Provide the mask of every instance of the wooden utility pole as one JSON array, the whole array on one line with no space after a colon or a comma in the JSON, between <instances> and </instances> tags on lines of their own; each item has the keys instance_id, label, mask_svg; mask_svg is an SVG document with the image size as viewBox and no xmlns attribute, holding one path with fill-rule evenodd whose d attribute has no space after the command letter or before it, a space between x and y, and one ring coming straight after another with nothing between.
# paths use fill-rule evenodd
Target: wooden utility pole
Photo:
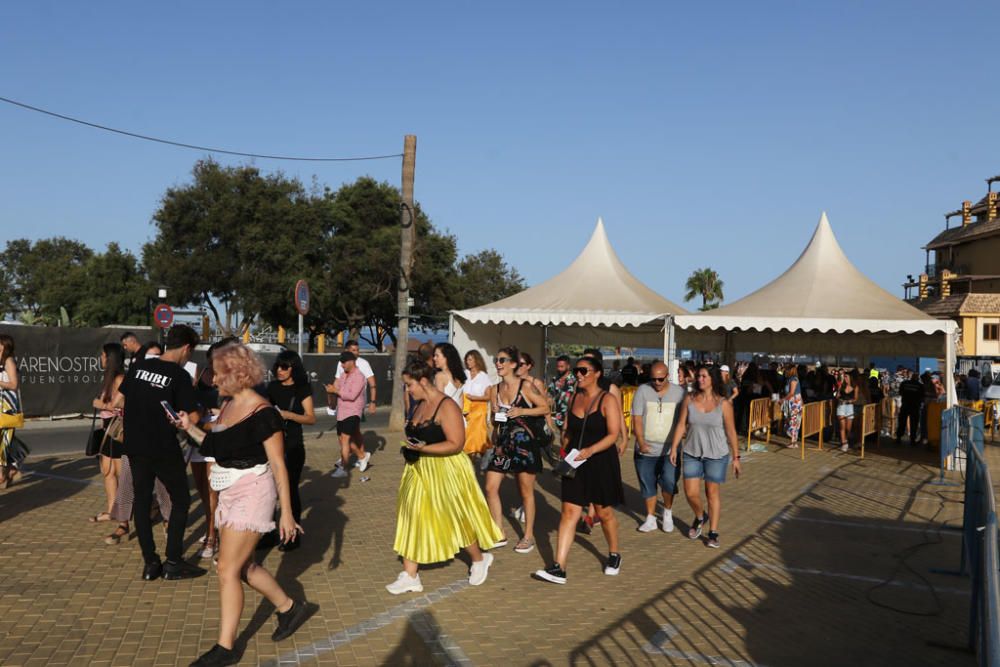
<instances>
[{"instance_id":1,"label":"wooden utility pole","mask_svg":"<svg viewBox=\"0 0 1000 667\"><path fill-rule=\"evenodd\" d=\"M405 424L404 405L404 387L401 374L406 364L408 348L408 335L410 304L410 280L413 261L412 256L415 234L414 186L416 135L406 135L404 139L404 148L402 168L401 242L400 265L400 275L398 287L398 321L393 378L392 403L389 424L390 430L402 430Z\"/></svg>"}]
</instances>

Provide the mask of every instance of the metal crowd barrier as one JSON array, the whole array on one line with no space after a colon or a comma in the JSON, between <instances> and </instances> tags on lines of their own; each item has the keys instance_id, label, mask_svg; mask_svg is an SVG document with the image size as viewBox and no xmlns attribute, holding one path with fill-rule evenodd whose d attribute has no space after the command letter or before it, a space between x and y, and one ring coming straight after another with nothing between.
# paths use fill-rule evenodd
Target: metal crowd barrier
<instances>
[{"instance_id":1,"label":"metal crowd barrier","mask_svg":"<svg viewBox=\"0 0 1000 667\"><path fill-rule=\"evenodd\" d=\"M860 431L860 458L864 459L865 455L865 441L868 435L876 435L876 448L879 448L880 435L877 420L877 415L878 403L870 403L862 406L862 417Z\"/></svg>"},{"instance_id":2,"label":"metal crowd barrier","mask_svg":"<svg viewBox=\"0 0 1000 667\"><path fill-rule=\"evenodd\" d=\"M801 416L800 431L800 456L801 460L805 460L806 438L814 435L817 436L819 450L823 450L823 442L824 418L827 411L827 401L814 401L803 405Z\"/></svg>"},{"instance_id":3,"label":"metal crowd barrier","mask_svg":"<svg viewBox=\"0 0 1000 667\"><path fill-rule=\"evenodd\" d=\"M754 433L761 430L766 430L766 443L769 444L771 433L771 427L773 420L772 400L769 397L755 399L750 401L749 410L749 418L747 432L747 450L749 451L752 438Z\"/></svg>"},{"instance_id":4,"label":"metal crowd barrier","mask_svg":"<svg viewBox=\"0 0 1000 667\"><path fill-rule=\"evenodd\" d=\"M941 443L941 464L942 472L952 459L964 456L965 466L964 506L959 574L971 576L972 581L969 617L968 647L976 653L980 665L1000 667L1000 556L1000 538L992 480L984 450L984 414L957 406L942 412Z\"/></svg>"}]
</instances>

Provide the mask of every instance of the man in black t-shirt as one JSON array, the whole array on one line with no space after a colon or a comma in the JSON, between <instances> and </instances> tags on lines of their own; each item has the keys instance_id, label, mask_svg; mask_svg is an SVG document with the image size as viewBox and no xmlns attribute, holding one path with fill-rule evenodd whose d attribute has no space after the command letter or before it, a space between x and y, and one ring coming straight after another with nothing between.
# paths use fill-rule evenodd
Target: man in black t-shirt
<instances>
[{"instance_id":1,"label":"man in black t-shirt","mask_svg":"<svg viewBox=\"0 0 1000 667\"><path fill-rule=\"evenodd\" d=\"M901 408L897 419L896 438L897 445L901 442L902 435L906 429L907 421L909 421L910 445L916 445L917 441L921 407L924 401L924 386L913 371L907 379L899 384L899 393L901 400Z\"/></svg>"},{"instance_id":2,"label":"man in black t-shirt","mask_svg":"<svg viewBox=\"0 0 1000 667\"><path fill-rule=\"evenodd\" d=\"M161 575L170 580L199 576L207 572L183 561L182 544L188 516L190 497L184 456L178 440L178 432L161 403L165 400L174 410L192 413L192 421L197 421L197 404L192 379L184 368L199 340L193 329L179 324L169 331L166 338L166 351L158 358L138 359L118 390L124 397L124 450L129 459L133 480L135 525L145 564L142 579L153 580ZM156 550L150 516L154 483L158 477L170 495L172 507L168 520L166 563L162 564Z\"/></svg>"}]
</instances>

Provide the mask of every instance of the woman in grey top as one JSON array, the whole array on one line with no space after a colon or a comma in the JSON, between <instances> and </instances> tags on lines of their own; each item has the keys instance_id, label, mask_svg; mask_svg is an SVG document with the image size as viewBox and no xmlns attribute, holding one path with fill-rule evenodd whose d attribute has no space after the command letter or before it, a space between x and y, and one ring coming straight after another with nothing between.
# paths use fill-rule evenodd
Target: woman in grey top
<instances>
[{"instance_id":1,"label":"woman in grey top","mask_svg":"<svg viewBox=\"0 0 1000 667\"><path fill-rule=\"evenodd\" d=\"M691 539L700 538L705 521L709 522L707 546L719 548L718 526L721 512L720 486L725 480L727 467L732 460L734 474L737 478L742 474L732 404L725 399L725 386L718 368L701 365L696 368L695 391L687 397L682 405L670 452L670 462L677 466L678 452L682 439L686 438L683 450L683 471L685 495L696 517L687 535ZM708 509L706 514L701 497L701 482L704 478Z\"/></svg>"}]
</instances>

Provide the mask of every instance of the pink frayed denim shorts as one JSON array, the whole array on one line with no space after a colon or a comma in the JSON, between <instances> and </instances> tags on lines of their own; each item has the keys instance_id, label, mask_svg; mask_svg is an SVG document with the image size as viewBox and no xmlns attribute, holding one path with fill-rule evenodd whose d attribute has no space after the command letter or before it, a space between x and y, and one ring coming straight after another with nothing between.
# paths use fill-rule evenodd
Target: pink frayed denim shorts
<instances>
[{"instance_id":1,"label":"pink frayed denim shorts","mask_svg":"<svg viewBox=\"0 0 1000 667\"><path fill-rule=\"evenodd\" d=\"M272 473L269 468L265 473L258 475L248 474L243 476L231 486L219 492L218 504L215 515L215 523L218 528L226 527L234 530L250 532L267 533L275 529L274 514L277 498L276 484Z\"/></svg>"}]
</instances>

